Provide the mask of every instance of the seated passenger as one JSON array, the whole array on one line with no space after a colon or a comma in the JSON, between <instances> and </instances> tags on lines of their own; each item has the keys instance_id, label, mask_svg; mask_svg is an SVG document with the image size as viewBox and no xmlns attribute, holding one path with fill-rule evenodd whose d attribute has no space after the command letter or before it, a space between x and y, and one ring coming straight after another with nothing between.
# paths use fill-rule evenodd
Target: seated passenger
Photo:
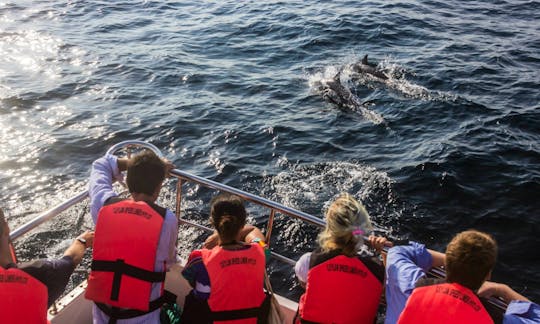
<instances>
[{"instance_id":1,"label":"seated passenger","mask_svg":"<svg viewBox=\"0 0 540 324\"><path fill-rule=\"evenodd\" d=\"M80 235L68 248L61 259L43 259L16 264L13 260L9 245L9 228L4 216L2 209L0 209L0 322L5 323L23 324L30 323L47 323L47 310L53 303L63 293L71 275L84 256L85 249L92 246L94 232L87 231Z\"/></svg>"},{"instance_id":2,"label":"seated passenger","mask_svg":"<svg viewBox=\"0 0 540 324\"><path fill-rule=\"evenodd\" d=\"M91 268L85 297L93 301L93 323L158 323L161 306L170 295L163 291L166 270L176 262L177 219L172 211L156 204L164 180L172 165L148 150L128 158L118 158L110 154L100 158L93 163L89 182L90 210L96 226ZM129 199L120 199L113 189L113 181L120 178L123 170L127 170L126 182L131 196Z\"/></svg>"},{"instance_id":3,"label":"seated passenger","mask_svg":"<svg viewBox=\"0 0 540 324\"><path fill-rule=\"evenodd\" d=\"M262 321L268 317L268 305L266 296L263 290L265 263L264 237L258 228L246 224L246 211L241 198L237 196L228 194L220 194L213 199L211 204L210 221L217 231L206 240L204 248L191 253L182 274L194 289L187 295L181 320L182 324L197 323L211 323L215 322L240 324L247 323L258 323L258 319Z\"/></svg>"},{"instance_id":4,"label":"seated passenger","mask_svg":"<svg viewBox=\"0 0 540 324\"><path fill-rule=\"evenodd\" d=\"M297 323L375 323L377 311L383 289L384 267L369 257L358 256L358 253L363 244L363 235L369 232L372 228L369 216L364 207L350 195L345 193L338 197L329 208L326 217L326 226L319 236L319 247L313 252L304 254L296 264L295 269L296 274L301 283L306 289L299 302L299 307ZM391 245L385 238L370 236L371 246L380 251L384 245Z\"/></svg>"},{"instance_id":5,"label":"seated passenger","mask_svg":"<svg viewBox=\"0 0 540 324\"><path fill-rule=\"evenodd\" d=\"M540 320L540 308L508 287L488 282L481 288L482 284L488 279L495 264L497 249L496 242L487 234L471 230L457 234L448 245L445 254L427 250L423 245L413 242L406 246L398 246L389 250L386 267L387 281L386 291L387 303L386 323L456 323L494 323L494 319L490 315L476 293L483 296L496 295L507 299L510 303L502 319L496 319L505 323L532 323ZM443 264L446 268L446 279L436 283L425 277L426 272L433 266Z\"/></svg>"}]
</instances>

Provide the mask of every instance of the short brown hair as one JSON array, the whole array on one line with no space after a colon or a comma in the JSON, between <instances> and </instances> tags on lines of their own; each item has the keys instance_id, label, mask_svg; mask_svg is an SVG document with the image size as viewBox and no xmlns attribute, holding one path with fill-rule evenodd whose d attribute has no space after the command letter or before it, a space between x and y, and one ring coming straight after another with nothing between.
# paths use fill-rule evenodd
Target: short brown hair
<instances>
[{"instance_id":1,"label":"short brown hair","mask_svg":"<svg viewBox=\"0 0 540 324\"><path fill-rule=\"evenodd\" d=\"M245 209L243 200L241 197L227 193L222 193L212 199L211 204L210 220L212 224L216 229L220 238L221 243L231 243L235 240L239 232L244 226L246 222L247 213Z\"/></svg>"},{"instance_id":2,"label":"short brown hair","mask_svg":"<svg viewBox=\"0 0 540 324\"><path fill-rule=\"evenodd\" d=\"M478 290L485 280L488 275L495 265L497 253L497 245L494 239L488 234L474 230L469 230L457 234L447 246L445 257L446 275L447 282L456 282L474 291Z\"/></svg>"},{"instance_id":3,"label":"short brown hair","mask_svg":"<svg viewBox=\"0 0 540 324\"><path fill-rule=\"evenodd\" d=\"M143 151L130 159L127 168L127 177L126 181L130 193L141 193L150 195L154 194L156 190L166 177L166 164L156 154L151 151Z\"/></svg>"}]
</instances>

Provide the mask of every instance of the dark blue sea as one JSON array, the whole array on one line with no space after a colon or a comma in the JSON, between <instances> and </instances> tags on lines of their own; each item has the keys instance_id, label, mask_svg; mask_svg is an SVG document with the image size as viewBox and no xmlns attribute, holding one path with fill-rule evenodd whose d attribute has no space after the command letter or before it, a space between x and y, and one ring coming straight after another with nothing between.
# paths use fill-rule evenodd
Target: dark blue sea
<instances>
[{"instance_id":1,"label":"dark blue sea","mask_svg":"<svg viewBox=\"0 0 540 324\"><path fill-rule=\"evenodd\" d=\"M347 191L363 201L381 232L391 237L414 239L440 251L457 232L473 228L491 233L499 243L499 259L492 280L504 282L536 301L540 301L540 6L538 1L207 1L18 1L0 2L0 202L13 229L42 211L86 188L91 163L116 142L135 139L152 142L182 170L228 184L322 217L324 208L340 192ZM85 204L24 237L16 245L22 259L60 255L75 235L92 224ZM294 259L312 248L317 229L278 217L273 243L277 250ZM364 110L341 108L324 100L320 86L342 71L341 84L361 101L370 101ZM210 194L195 185L185 189L186 216L205 224ZM289 266L273 264L278 292L294 298L300 293ZM389 77L386 81L354 77L347 68L365 56ZM187 241L203 239L199 232L182 228L178 246L184 258L193 246ZM250 206L252 220L263 225L268 214ZM166 191L160 203L173 207L172 195Z\"/></svg>"}]
</instances>

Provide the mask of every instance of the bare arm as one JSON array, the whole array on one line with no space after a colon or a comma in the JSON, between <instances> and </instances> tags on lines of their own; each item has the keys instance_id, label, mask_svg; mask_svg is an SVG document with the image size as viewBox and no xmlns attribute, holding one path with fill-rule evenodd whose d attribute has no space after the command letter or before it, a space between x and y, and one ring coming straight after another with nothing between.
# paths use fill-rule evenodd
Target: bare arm
<instances>
[{"instance_id":1,"label":"bare arm","mask_svg":"<svg viewBox=\"0 0 540 324\"><path fill-rule=\"evenodd\" d=\"M368 239L369 239L369 245L374 249L379 252L381 252L384 247L392 247L393 243L388 240L384 237L382 236L378 236L370 235Z\"/></svg>"},{"instance_id":2,"label":"bare arm","mask_svg":"<svg viewBox=\"0 0 540 324\"><path fill-rule=\"evenodd\" d=\"M4 213L0 207L0 266L3 267L12 262L10 250L9 245L9 231L10 233L9 227L6 221L5 222Z\"/></svg>"},{"instance_id":3,"label":"bare arm","mask_svg":"<svg viewBox=\"0 0 540 324\"><path fill-rule=\"evenodd\" d=\"M242 242L247 242L247 243L251 242L255 239L258 238L263 241L265 241L265 237L260 230L256 227L252 225L245 225L240 231L236 239L237 241ZM202 246L207 249L211 249L220 243L219 238L217 231L214 231L205 241Z\"/></svg>"},{"instance_id":4,"label":"bare arm","mask_svg":"<svg viewBox=\"0 0 540 324\"><path fill-rule=\"evenodd\" d=\"M487 298L494 296L503 298L506 302L510 302L515 300L526 301L530 300L518 293L511 288L507 285L493 282L485 281L478 291L478 295L482 297Z\"/></svg>"},{"instance_id":5,"label":"bare arm","mask_svg":"<svg viewBox=\"0 0 540 324\"><path fill-rule=\"evenodd\" d=\"M381 254L383 263L386 267L386 257L387 255L383 250L384 247L392 247L393 243L388 240L384 237L382 236L378 236L370 235L368 239L369 246L374 249L379 253Z\"/></svg>"},{"instance_id":6,"label":"bare arm","mask_svg":"<svg viewBox=\"0 0 540 324\"><path fill-rule=\"evenodd\" d=\"M64 253L64 256L68 256L72 258L75 267L81 262L85 252L86 248L93 246L94 232L92 231L86 231L78 237L86 240L86 245L76 239L71 245Z\"/></svg>"},{"instance_id":7,"label":"bare arm","mask_svg":"<svg viewBox=\"0 0 540 324\"><path fill-rule=\"evenodd\" d=\"M440 252L429 249L426 250L431 254L432 258L432 267L437 267L444 266L445 262L445 254Z\"/></svg>"},{"instance_id":8,"label":"bare arm","mask_svg":"<svg viewBox=\"0 0 540 324\"><path fill-rule=\"evenodd\" d=\"M241 230L238 235L237 240L249 243L256 239L259 239L263 241L265 240L265 237L260 230L256 227L252 225L245 225Z\"/></svg>"}]
</instances>

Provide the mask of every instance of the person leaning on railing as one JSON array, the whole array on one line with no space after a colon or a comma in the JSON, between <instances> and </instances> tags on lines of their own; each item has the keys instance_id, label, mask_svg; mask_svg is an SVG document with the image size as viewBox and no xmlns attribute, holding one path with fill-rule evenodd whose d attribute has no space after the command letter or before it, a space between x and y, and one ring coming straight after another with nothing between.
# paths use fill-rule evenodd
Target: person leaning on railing
<instances>
[{"instance_id":1,"label":"person leaning on railing","mask_svg":"<svg viewBox=\"0 0 540 324\"><path fill-rule=\"evenodd\" d=\"M240 197L226 193L222 193L214 198L211 203L210 221L216 230L206 241L203 248L192 252L182 274L193 288L186 298L180 323L187 324L203 324L216 322L225 323L232 320L236 324L258 323L258 319L263 320L268 317L269 301L263 290L265 263L267 252L264 242L264 236L258 228L246 224L246 210Z\"/></svg>"},{"instance_id":2,"label":"person leaning on railing","mask_svg":"<svg viewBox=\"0 0 540 324\"><path fill-rule=\"evenodd\" d=\"M307 289L300 299L296 323L348 323L353 324L374 323L383 289L384 273L384 266L371 257L357 255L363 244L363 236L371 231L372 227L369 216L362 204L345 192L339 196L331 205L326 214L326 225L324 229L319 235L319 247L314 251L303 255L295 265L295 271L300 283ZM380 252L384 246L392 246L384 237L369 236L370 245Z\"/></svg>"},{"instance_id":3,"label":"person leaning on railing","mask_svg":"<svg viewBox=\"0 0 540 324\"><path fill-rule=\"evenodd\" d=\"M489 323L540 323L540 306L533 303L507 286L486 281L490 276L496 260L497 246L493 238L487 234L472 229L456 235L448 245L445 254L427 249L421 244L411 241L409 245L392 247L388 252L386 263L386 292L387 310L385 323L472 323L476 324ZM489 305L484 303L479 297L498 296L510 303L504 314L492 312ZM446 278L441 280L427 279L426 274L429 268L445 265Z\"/></svg>"},{"instance_id":4,"label":"person leaning on railing","mask_svg":"<svg viewBox=\"0 0 540 324\"><path fill-rule=\"evenodd\" d=\"M94 323L114 323L119 319L123 323L159 323L160 307L171 300L171 295L164 291L165 272L176 262L177 219L173 212L156 204L164 180L173 166L150 151L144 151L130 158L118 158L112 155L107 155L93 162L89 183L90 211L96 226L91 269L85 294L86 298L94 301L93 312ZM122 177L121 171L127 171L126 181L130 194L130 199L121 199L113 189L113 182Z\"/></svg>"},{"instance_id":5,"label":"person leaning on railing","mask_svg":"<svg viewBox=\"0 0 540 324\"><path fill-rule=\"evenodd\" d=\"M47 322L47 309L64 291L71 275L84 256L85 249L92 246L93 242L94 232L86 231L73 242L64 253L63 257L58 259L42 259L16 264L13 259L9 241L9 226L5 220L3 212L0 208L0 323L34 323L38 324Z\"/></svg>"}]
</instances>

